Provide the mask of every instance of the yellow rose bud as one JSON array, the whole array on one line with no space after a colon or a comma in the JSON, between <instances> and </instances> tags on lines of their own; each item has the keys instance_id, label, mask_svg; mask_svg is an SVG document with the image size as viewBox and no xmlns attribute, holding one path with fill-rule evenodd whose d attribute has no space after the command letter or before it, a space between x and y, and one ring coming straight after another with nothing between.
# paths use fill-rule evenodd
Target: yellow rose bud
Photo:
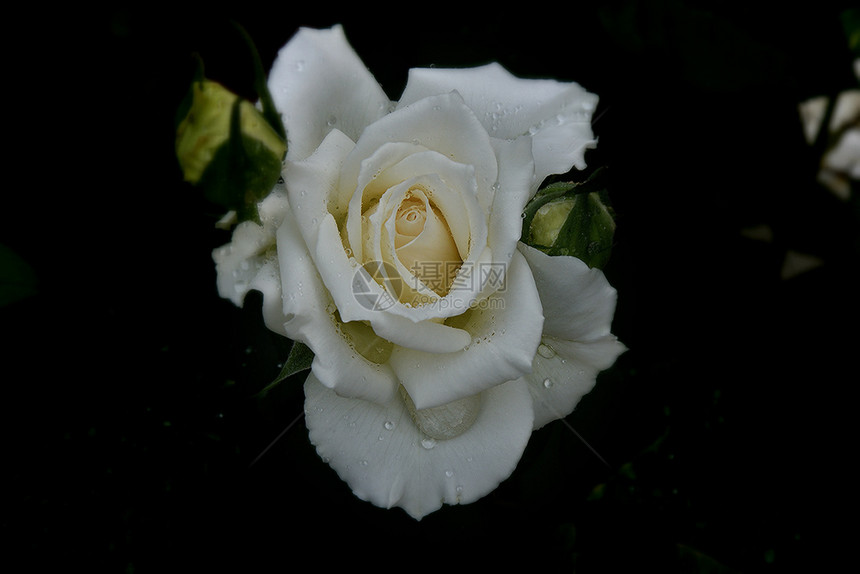
<instances>
[{"instance_id":1,"label":"yellow rose bud","mask_svg":"<svg viewBox=\"0 0 860 574\"><path fill-rule=\"evenodd\" d=\"M550 246L554 245L558 237L560 230L565 223L575 202L575 198L564 198L547 203L538 209L534 216L530 230L530 238L533 244L545 246Z\"/></svg>"},{"instance_id":2,"label":"yellow rose bud","mask_svg":"<svg viewBox=\"0 0 860 574\"><path fill-rule=\"evenodd\" d=\"M209 80L194 82L190 109L177 128L176 153L186 181L197 183L221 147L230 138L232 111L238 96L217 83ZM252 104L246 100L240 100L239 123L242 136L263 144L257 149L270 153L280 163L286 149L285 143Z\"/></svg>"}]
</instances>

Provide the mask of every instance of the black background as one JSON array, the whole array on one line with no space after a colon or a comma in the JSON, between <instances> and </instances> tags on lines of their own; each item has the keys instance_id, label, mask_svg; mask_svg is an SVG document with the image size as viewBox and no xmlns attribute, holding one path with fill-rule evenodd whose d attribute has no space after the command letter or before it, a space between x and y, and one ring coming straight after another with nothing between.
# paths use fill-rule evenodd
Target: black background
<instances>
[{"instance_id":1,"label":"black background","mask_svg":"<svg viewBox=\"0 0 860 574\"><path fill-rule=\"evenodd\" d=\"M276 572L315 567L392 569L524 566L566 571L807 572L854 555L853 538L839 517L854 518L855 484L848 466L857 455L850 390L856 386L858 221L857 200L841 202L815 183L818 155L803 140L796 104L809 97L857 87L836 9L775 10L738 3L627 0L596 5L486 7L472 11L456 5L364 6L359 10L244 7L221 11L202 6L161 11L126 7L32 15L21 38L8 47L7 118L23 128L6 170L26 174L24 184L8 178L1 240L31 267L38 282L31 296L2 308L5 490L2 540L36 572L53 565L109 572ZM601 97L594 126L600 145L586 156L590 167L609 166L618 227L612 259L605 270L620 296L613 330L629 348L570 417L535 433L514 475L477 504L444 508L417 523L399 509L383 510L358 500L314 452L302 420L301 380L290 380L262 402L254 395L276 375L290 345L262 327L256 297L242 310L217 297L211 251L229 239L212 225L222 213L184 183L173 155L174 115L193 71L191 53L201 53L208 76L250 96L250 61L230 19L247 29L267 67L298 26L326 27L341 21L352 44L393 100L398 98L410 66L470 66L496 60L518 75L577 81ZM824 265L786 280L780 272L787 249L815 255ZM740 230L762 223L771 227L772 242L753 241ZM575 429L606 461L602 462L571 429Z\"/></svg>"}]
</instances>

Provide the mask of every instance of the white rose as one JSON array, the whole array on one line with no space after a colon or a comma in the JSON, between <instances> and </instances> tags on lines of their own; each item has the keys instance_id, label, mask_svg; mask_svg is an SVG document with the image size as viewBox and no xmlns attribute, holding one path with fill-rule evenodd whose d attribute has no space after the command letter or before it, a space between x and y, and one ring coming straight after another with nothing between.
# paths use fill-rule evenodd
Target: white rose
<instances>
[{"instance_id":1,"label":"white rose","mask_svg":"<svg viewBox=\"0 0 860 574\"><path fill-rule=\"evenodd\" d=\"M418 519L446 504L471 503L490 492L513 471L533 430L568 414L624 348L610 332L616 294L601 272L572 257L550 257L520 242L523 208L547 175L584 167L584 149L595 144L589 120L598 98L574 83L517 79L497 65L461 70L413 69L400 102L392 103L351 48L339 26L326 31L303 29L280 51L269 76L269 88L287 129L288 147L282 181L260 205L260 223L244 222L235 229L231 243L215 252L220 293L240 305L249 289L262 291L266 326L309 347L316 353L305 386L305 418L313 445L358 497L383 507L399 506Z\"/></svg>"}]
</instances>

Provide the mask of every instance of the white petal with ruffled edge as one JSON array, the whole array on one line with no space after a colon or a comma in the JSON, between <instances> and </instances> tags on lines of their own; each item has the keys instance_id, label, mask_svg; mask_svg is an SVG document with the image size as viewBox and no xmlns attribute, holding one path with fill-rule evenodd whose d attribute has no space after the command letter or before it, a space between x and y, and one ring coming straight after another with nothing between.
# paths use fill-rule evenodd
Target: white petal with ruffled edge
<instances>
[{"instance_id":1,"label":"white petal with ruffled edge","mask_svg":"<svg viewBox=\"0 0 860 574\"><path fill-rule=\"evenodd\" d=\"M324 387L310 374L305 384L305 416L310 438L318 453L350 487L356 496L383 508L400 507L413 517L419 519L446 504L471 503L491 492L514 471L529 438L533 425L532 400L525 386L518 382L504 383L482 394L480 411L471 427L460 435L446 440L434 440L421 433L413 423L403 400L398 397L384 405L340 397Z\"/></svg>"},{"instance_id":2,"label":"white petal with ruffled edge","mask_svg":"<svg viewBox=\"0 0 860 574\"><path fill-rule=\"evenodd\" d=\"M326 30L300 29L280 51L269 74L268 85L277 110L281 113L288 139L287 158L293 160L303 159L313 152L332 129L337 128L355 141L365 127L389 112L390 101L372 75L349 44L340 25Z\"/></svg>"},{"instance_id":3,"label":"white petal with ruffled edge","mask_svg":"<svg viewBox=\"0 0 860 574\"><path fill-rule=\"evenodd\" d=\"M566 256L550 256L521 242L518 248L525 257L532 271L540 296L546 319L543 330L546 334L563 339L584 341L609 335L617 298L616 290L610 285L601 269L591 268L578 258Z\"/></svg>"},{"instance_id":4,"label":"white petal with ruffled edge","mask_svg":"<svg viewBox=\"0 0 860 574\"><path fill-rule=\"evenodd\" d=\"M492 139L499 161L499 177L494 191L492 207L489 219L487 244L493 251L493 262L504 269L509 264L521 236L523 223L522 214L527 203L532 195L530 185L534 177L534 162L531 153L531 141L527 135L513 140ZM490 291L494 285L487 285Z\"/></svg>"},{"instance_id":5,"label":"white petal with ruffled edge","mask_svg":"<svg viewBox=\"0 0 860 574\"><path fill-rule=\"evenodd\" d=\"M491 136L503 139L512 139L525 134L532 134L535 163L535 186L539 185L547 175L565 173L575 166L581 169L585 167L584 154L586 149L594 147L596 143L591 126L591 119L599 97L586 91L579 84L548 80L522 79L514 76L496 62L482 67L467 69L422 68L410 70L406 87L397 107L405 106L427 97L456 90L481 121Z\"/></svg>"},{"instance_id":6,"label":"white petal with ruffled edge","mask_svg":"<svg viewBox=\"0 0 860 574\"><path fill-rule=\"evenodd\" d=\"M288 208L286 193L283 183L278 183L265 199L258 203L259 224L251 221L245 221L237 225L229 243L214 250L213 257L216 264L216 283L220 297L229 299L236 305L241 307L248 292L253 289L279 294L277 286L269 284L268 280L273 274L271 267L275 237L276 230ZM268 326L273 310L264 308ZM262 277L258 277L263 267L269 265ZM273 330L283 333L283 329L279 326ZM275 308L274 317L280 312Z\"/></svg>"},{"instance_id":7,"label":"white petal with ruffled edge","mask_svg":"<svg viewBox=\"0 0 860 574\"><path fill-rule=\"evenodd\" d=\"M492 187L498 177L498 164L490 138L482 125L457 93L446 93L418 101L409 106L399 108L368 127L356 142L356 148L343 165L343 182L356 183L361 167L361 162L386 144L392 142L411 143L440 153L457 163L474 166L478 200L484 211L488 210L492 201Z\"/></svg>"},{"instance_id":8,"label":"white petal with ruffled edge","mask_svg":"<svg viewBox=\"0 0 860 574\"><path fill-rule=\"evenodd\" d=\"M530 371L544 322L538 293L528 266L522 255L515 251L508 270L505 286L483 304L465 312L462 316L450 320L460 328L472 334L471 344L459 352L438 355L407 348L394 348L389 362L418 409L433 407L476 394L504 381L515 379Z\"/></svg>"},{"instance_id":9,"label":"white petal with ruffled edge","mask_svg":"<svg viewBox=\"0 0 860 574\"><path fill-rule=\"evenodd\" d=\"M387 364L378 364L370 361L357 352L348 339L334 314L335 307L317 273L294 218L289 213L278 230L277 239L281 274L280 278L284 319L284 331L289 338L300 341L308 345L314 352L312 371L324 385L345 396L379 402L388 402L396 392L397 382L392 370Z\"/></svg>"},{"instance_id":10,"label":"white petal with ruffled edge","mask_svg":"<svg viewBox=\"0 0 860 574\"><path fill-rule=\"evenodd\" d=\"M519 249L531 268L545 314L544 334L532 367L532 372L524 377L535 400L535 428L570 414L580 399L592 389L599 372L610 367L626 349L610 331L616 303L616 292L599 269L592 269L579 259L563 256L551 257L536 249L521 243Z\"/></svg>"},{"instance_id":11,"label":"white petal with ruffled edge","mask_svg":"<svg viewBox=\"0 0 860 574\"><path fill-rule=\"evenodd\" d=\"M534 359L531 373L520 379L527 383L534 402L535 419L533 428L537 429L552 421L566 416L572 412L582 397L592 390L596 382L597 375L602 371L609 368L626 348L612 334L584 342L563 340L545 336Z\"/></svg>"}]
</instances>

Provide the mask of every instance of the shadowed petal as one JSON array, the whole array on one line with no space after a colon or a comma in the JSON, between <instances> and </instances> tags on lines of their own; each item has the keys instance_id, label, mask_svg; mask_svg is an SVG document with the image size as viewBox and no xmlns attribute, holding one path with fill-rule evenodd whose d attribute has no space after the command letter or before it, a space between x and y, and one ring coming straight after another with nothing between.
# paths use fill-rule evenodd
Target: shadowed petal
<instances>
[{"instance_id":1,"label":"shadowed petal","mask_svg":"<svg viewBox=\"0 0 860 574\"><path fill-rule=\"evenodd\" d=\"M598 374L612 365L618 356L627 349L612 335L607 335L598 339L581 342L544 337L537 353L534 358L532 372L521 379L527 383L534 402L535 419L533 428L537 429L554 420L562 418L570 414L583 396L593 389Z\"/></svg>"},{"instance_id":2,"label":"shadowed petal","mask_svg":"<svg viewBox=\"0 0 860 574\"><path fill-rule=\"evenodd\" d=\"M517 252L513 256L504 288L487 300L484 304L468 310L459 317L453 318L448 323L472 334L472 340L469 346L457 352L436 355L418 350L398 347L394 349L390 362L402 384L407 390L418 408L433 407L476 394L503 381L516 379L529 371L541 335L543 323L539 298L531 274L523 257Z\"/></svg>"},{"instance_id":3,"label":"shadowed petal","mask_svg":"<svg viewBox=\"0 0 860 574\"><path fill-rule=\"evenodd\" d=\"M305 416L311 440L320 455L350 487L356 496L383 508L400 507L417 520L447 504L466 504L476 501L493 490L514 471L531 433L533 422L531 399L525 385L518 382L507 383L482 393L480 410L473 424L462 434L446 440L435 440L424 435L413 422L405 403L399 396L384 405L340 397L326 388L310 375L305 384Z\"/></svg>"}]
</instances>

